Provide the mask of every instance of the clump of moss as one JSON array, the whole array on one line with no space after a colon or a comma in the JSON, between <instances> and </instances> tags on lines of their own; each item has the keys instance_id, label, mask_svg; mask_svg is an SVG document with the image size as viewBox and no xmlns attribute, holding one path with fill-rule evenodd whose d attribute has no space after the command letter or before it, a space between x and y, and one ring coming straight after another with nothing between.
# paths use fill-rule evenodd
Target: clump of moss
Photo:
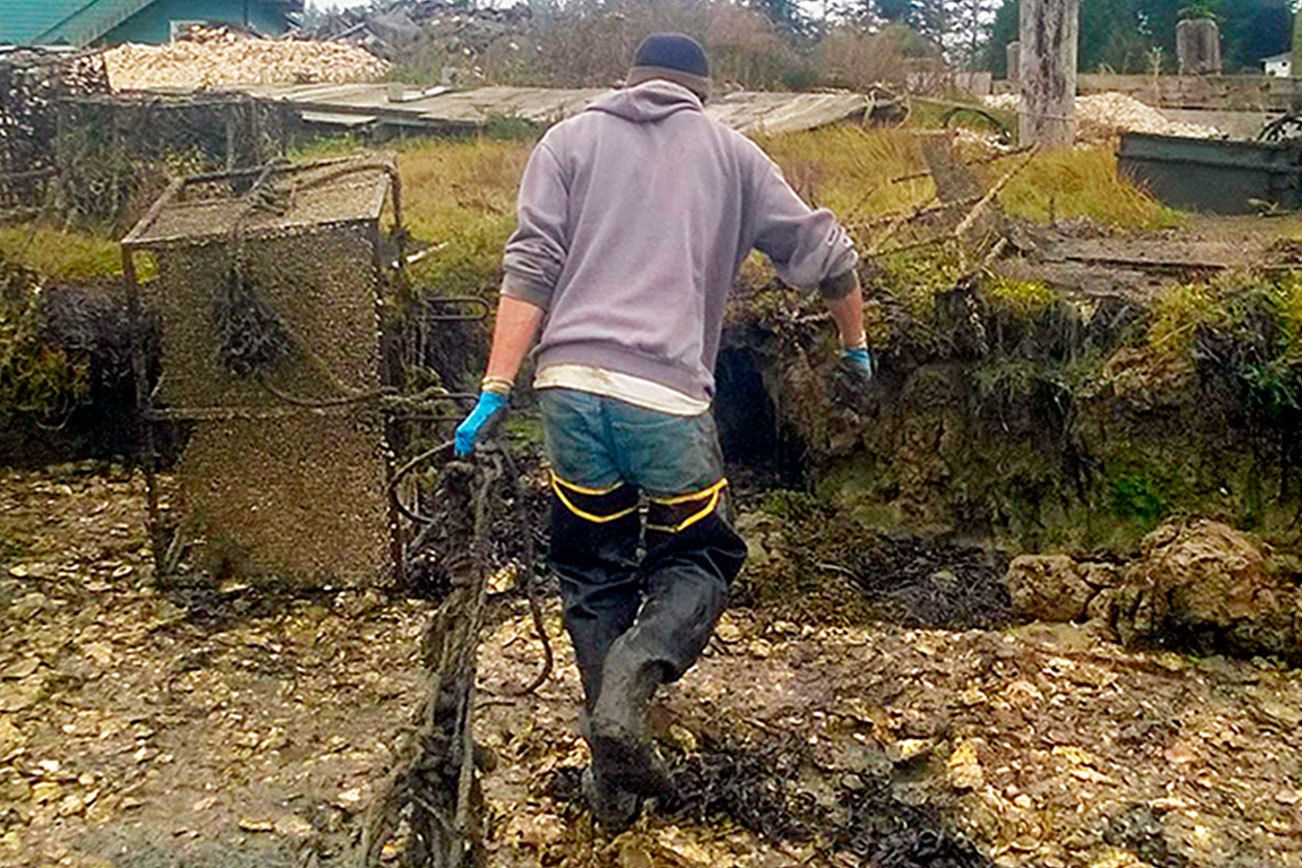
<instances>
[{"instance_id":1,"label":"clump of moss","mask_svg":"<svg viewBox=\"0 0 1302 868\"><path fill-rule=\"evenodd\" d=\"M1112 513L1117 518L1136 518L1144 530L1148 530L1156 526L1157 522L1168 513L1168 505L1155 489L1153 482L1148 478L1141 476L1125 476L1111 481L1108 488L1109 500Z\"/></svg>"},{"instance_id":2,"label":"clump of moss","mask_svg":"<svg viewBox=\"0 0 1302 868\"><path fill-rule=\"evenodd\" d=\"M1200 326L1213 326L1226 320L1226 313L1218 294L1211 285L1198 283L1181 283L1168 286L1155 298L1151 311L1147 336L1148 347L1157 355L1169 360L1186 357L1194 345Z\"/></svg>"},{"instance_id":3,"label":"clump of moss","mask_svg":"<svg viewBox=\"0 0 1302 868\"><path fill-rule=\"evenodd\" d=\"M1048 310L1058 299L1057 293L1044 282L1017 280L999 275L994 275L983 282L982 291L983 296L996 309L1021 318L1034 318Z\"/></svg>"},{"instance_id":4,"label":"clump of moss","mask_svg":"<svg viewBox=\"0 0 1302 868\"><path fill-rule=\"evenodd\" d=\"M918 319L930 319L935 311L936 297L939 293L951 291L962 276L958 260L942 248L929 248L885 256L877 261L880 271L876 284L877 288L887 293L902 305L911 317Z\"/></svg>"}]
</instances>

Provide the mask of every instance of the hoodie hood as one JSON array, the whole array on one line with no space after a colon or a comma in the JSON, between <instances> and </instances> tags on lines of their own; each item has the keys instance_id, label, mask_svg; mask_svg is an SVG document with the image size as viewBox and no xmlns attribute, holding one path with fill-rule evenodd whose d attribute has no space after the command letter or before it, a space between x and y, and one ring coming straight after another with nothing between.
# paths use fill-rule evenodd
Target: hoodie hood
<instances>
[{"instance_id":1,"label":"hoodie hood","mask_svg":"<svg viewBox=\"0 0 1302 868\"><path fill-rule=\"evenodd\" d=\"M587 109L613 115L635 123L653 123L681 111L702 111L703 107L701 99L685 86L661 79L654 79L630 88L614 91L595 100Z\"/></svg>"}]
</instances>

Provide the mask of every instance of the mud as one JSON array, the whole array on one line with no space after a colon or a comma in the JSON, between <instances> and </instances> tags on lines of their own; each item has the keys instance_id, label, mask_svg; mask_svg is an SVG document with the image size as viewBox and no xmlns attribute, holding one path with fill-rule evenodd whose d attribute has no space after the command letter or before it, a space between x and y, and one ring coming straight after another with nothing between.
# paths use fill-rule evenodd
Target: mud
<instances>
[{"instance_id":1,"label":"mud","mask_svg":"<svg viewBox=\"0 0 1302 868\"><path fill-rule=\"evenodd\" d=\"M538 671L540 651L524 602L498 595L480 654L476 739L482 750L490 866L724 866L987 865L1034 868L1105 865L1302 866L1302 739L1302 678L1275 664L1125 650L1087 630L1063 625L957 630L790 620L793 600L729 612L701 664L659 700L656 726L682 782L683 802L651 812L623 836L602 835L559 786L588 761L575 722L580 690L553 600L547 604L547 629L558 642L558 666L534 696L515 695ZM339 864L416 698L418 636L431 608L427 603L349 591L327 598L273 595L235 580L181 596L155 590L146 557L140 479L61 471L0 476L0 861L21 866L134 864L160 866ZM924 557L898 545L890 562L916 577L941 562L972 570L956 552Z\"/></svg>"},{"instance_id":2,"label":"mud","mask_svg":"<svg viewBox=\"0 0 1302 868\"><path fill-rule=\"evenodd\" d=\"M800 783L816 765L810 750L800 739L768 737L742 747L709 741L693 752L671 755L670 765L676 790L674 796L650 808L673 821L707 825L721 821L734 824L769 841L812 843L821 858L843 857L883 868L982 868L994 864L961 835L945 828L939 811L904 803L895 797L889 772L873 776L849 775L823 789L822 802ZM586 810L579 789L580 766L556 770L547 788L548 795L563 802L576 818Z\"/></svg>"},{"instance_id":3,"label":"mud","mask_svg":"<svg viewBox=\"0 0 1302 868\"><path fill-rule=\"evenodd\" d=\"M762 581L782 587L798 583L796 576L817 577L817 582L801 591L814 603L818 597L842 598L853 595L855 612L851 620L878 620L910 627L961 629L995 629L1012 623L1014 611L1005 580L1010 557L1002 551L957 543L945 536L901 533L884 534L845 514L812 505L768 519L744 522L744 530L759 527L752 535L766 539ZM743 584L742 601L754 601L756 595ZM818 607L814 607L813 617L819 618Z\"/></svg>"},{"instance_id":4,"label":"mud","mask_svg":"<svg viewBox=\"0 0 1302 868\"><path fill-rule=\"evenodd\" d=\"M912 627L943 627L955 629L992 629L1009 624L1012 619L1012 606L1003 578L1007 568L1007 555L978 548L950 545L915 537L899 538L882 537L865 546L853 569L871 607L884 619Z\"/></svg>"}]
</instances>

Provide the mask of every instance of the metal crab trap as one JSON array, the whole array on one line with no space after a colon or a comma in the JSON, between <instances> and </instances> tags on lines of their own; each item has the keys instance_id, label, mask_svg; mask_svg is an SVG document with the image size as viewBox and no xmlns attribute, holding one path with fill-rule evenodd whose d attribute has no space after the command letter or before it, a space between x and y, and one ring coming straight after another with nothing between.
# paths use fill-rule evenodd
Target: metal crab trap
<instances>
[{"instance_id":1,"label":"metal crab trap","mask_svg":"<svg viewBox=\"0 0 1302 868\"><path fill-rule=\"evenodd\" d=\"M386 430L386 414L402 401L385 366L380 311L393 253L386 244L403 236L398 175L392 162L352 158L301 165L274 164L254 169L196 176L173 182L121 244L135 344L134 353L150 524L157 574L171 573L186 546L201 540L208 568L245 575L275 575L300 587L370 587L401 575L405 556L392 485L394 455ZM156 445L160 426L178 423L190 429L174 471L180 495L174 532L163 525ZM150 378L145 320L157 321L159 376ZM445 393L421 396L418 407L465 396ZM396 229L391 237L380 226L389 202ZM157 273L141 281L146 267Z\"/></svg>"}]
</instances>

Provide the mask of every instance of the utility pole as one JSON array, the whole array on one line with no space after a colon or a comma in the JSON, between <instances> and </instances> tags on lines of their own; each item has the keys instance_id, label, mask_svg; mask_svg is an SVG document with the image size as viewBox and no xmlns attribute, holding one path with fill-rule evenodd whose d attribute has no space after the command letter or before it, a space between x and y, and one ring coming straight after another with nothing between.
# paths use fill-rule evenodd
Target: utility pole
<instances>
[{"instance_id":1,"label":"utility pole","mask_svg":"<svg viewBox=\"0 0 1302 868\"><path fill-rule=\"evenodd\" d=\"M1020 120L1020 140L1023 145L1040 145L1046 147L1067 147L1074 144L1080 0L1021 0L1020 15L1021 62L1019 66L1020 90L1023 98Z\"/></svg>"}]
</instances>

